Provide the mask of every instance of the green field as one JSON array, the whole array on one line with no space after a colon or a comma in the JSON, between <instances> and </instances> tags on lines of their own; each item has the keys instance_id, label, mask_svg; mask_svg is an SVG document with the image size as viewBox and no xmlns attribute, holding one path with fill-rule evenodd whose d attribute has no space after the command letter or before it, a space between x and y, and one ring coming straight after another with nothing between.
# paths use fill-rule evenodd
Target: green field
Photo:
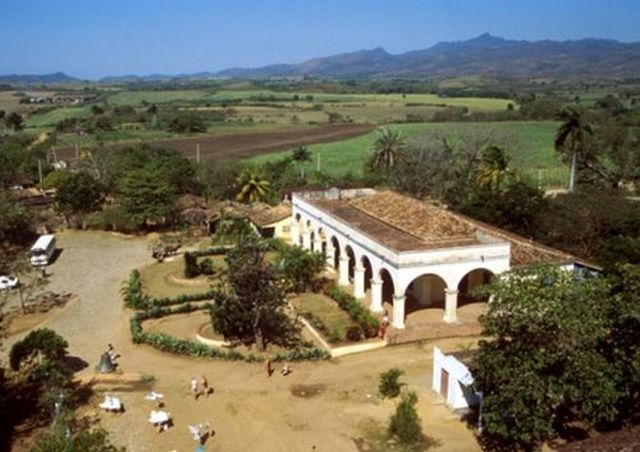
<instances>
[{"instance_id":1,"label":"green field","mask_svg":"<svg viewBox=\"0 0 640 452\"><path fill-rule=\"evenodd\" d=\"M500 111L505 110L511 101L507 99L487 98L450 98L429 94L342 94L278 92L267 90L174 90L172 91L121 91L108 97L108 103L115 105L141 105L143 101L156 104L177 103L187 103L195 101L220 101L224 100L239 101L255 101L259 99L263 102L273 101L286 102L297 94L301 100L286 106L291 107L295 105L306 107L304 100L308 94L313 95L313 102L328 103L355 103L380 104L387 107L406 107L406 104L425 104L422 106L453 106L457 107L466 106L471 111Z\"/></svg>"},{"instance_id":2,"label":"green field","mask_svg":"<svg viewBox=\"0 0 640 452\"><path fill-rule=\"evenodd\" d=\"M553 147L553 142L558 123L548 121L546 122L517 122L457 123L396 124L391 126L401 131L409 141L419 140L422 135L428 140L433 139L434 136L453 135L459 130L492 129L498 134L506 134L511 144L507 149L512 160L512 165L521 171L529 179L544 186L563 186L568 178L568 169L559 159ZM318 144L309 146L313 161L306 163L308 173L314 171L317 163L317 154L320 154L321 171L332 176L341 177L350 173L357 176L362 174L364 164L370 155L375 136L374 132L362 136L339 142ZM290 154L290 150L257 157L250 160L259 163L277 159Z\"/></svg>"},{"instance_id":3,"label":"green field","mask_svg":"<svg viewBox=\"0 0 640 452\"><path fill-rule=\"evenodd\" d=\"M32 115L27 118L26 123L26 127L53 127L58 122L64 119L71 118L80 118L90 115L90 109L86 106L80 106L78 107L59 107L49 111Z\"/></svg>"}]
</instances>

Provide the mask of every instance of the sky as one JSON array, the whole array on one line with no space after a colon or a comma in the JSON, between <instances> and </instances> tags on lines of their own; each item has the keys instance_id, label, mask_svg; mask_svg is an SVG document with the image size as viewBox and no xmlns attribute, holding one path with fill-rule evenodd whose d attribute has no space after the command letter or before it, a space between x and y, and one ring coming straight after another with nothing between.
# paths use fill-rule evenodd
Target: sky
<instances>
[{"instance_id":1,"label":"sky","mask_svg":"<svg viewBox=\"0 0 640 452\"><path fill-rule=\"evenodd\" d=\"M499 37L530 40L552 39L561 40L591 37L614 39L626 42L640 42L640 0L296 0L2 0L0 11L0 74L41 74L61 71L73 76L90 79L111 75L163 73L173 74L220 70L231 67L256 67L276 63L298 63L311 58L364 49L381 47L393 54L430 47L438 42L465 40L487 32Z\"/></svg>"}]
</instances>

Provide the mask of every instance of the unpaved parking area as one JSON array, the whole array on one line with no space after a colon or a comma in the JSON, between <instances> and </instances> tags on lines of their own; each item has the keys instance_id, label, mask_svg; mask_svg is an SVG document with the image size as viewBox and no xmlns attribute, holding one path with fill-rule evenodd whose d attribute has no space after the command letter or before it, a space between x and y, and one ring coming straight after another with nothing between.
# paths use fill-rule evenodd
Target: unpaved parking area
<instances>
[{"instance_id":1,"label":"unpaved parking area","mask_svg":"<svg viewBox=\"0 0 640 452\"><path fill-rule=\"evenodd\" d=\"M61 251L54 263L48 267L49 282L45 289L61 293L70 292L78 297L65 312L44 325L60 333L69 343L70 354L77 356L86 361L92 366L96 364L99 357L110 341L116 346L121 346L128 341L125 318L119 293L119 288L131 269L152 261L145 239L131 238L109 233L85 231L65 231L56 234L57 246ZM5 349L25 334L8 338L5 342Z\"/></svg>"},{"instance_id":2,"label":"unpaved parking area","mask_svg":"<svg viewBox=\"0 0 640 452\"><path fill-rule=\"evenodd\" d=\"M151 262L145 239L90 232L66 232L57 235L63 252L51 268L51 289L76 293L79 299L65 311L45 325L63 335L70 342L70 352L88 362L89 366L80 372L80 376L89 377L109 341L122 356L119 361L122 372L153 377L153 389L165 395L166 410L172 413L175 425L166 432L158 434L147 421L153 403L144 400L145 389L133 387L126 391L124 383L111 392L124 402L126 412L118 415L99 413L97 400L83 410L98 413L115 442L134 452L193 451L195 444L188 431L188 424L209 421L216 433L206 444L206 451L262 451L266 452L305 451L369 451L365 436L372 430L383 430L396 402L379 400L376 394L379 372L398 366L406 371L403 380L420 395L419 413L423 421L424 432L435 440L437 445L433 450L471 452L479 449L471 431L430 392L432 345L403 345L345 357L330 361L292 363L293 373L284 378L277 372L268 378L264 364L195 359L162 353L147 346L136 346L131 343L128 328L129 313L123 309L119 288L131 269ZM194 401L189 390L189 382L192 376L206 375L215 392L208 398ZM470 339L438 341L445 351L454 351Z\"/></svg>"}]
</instances>

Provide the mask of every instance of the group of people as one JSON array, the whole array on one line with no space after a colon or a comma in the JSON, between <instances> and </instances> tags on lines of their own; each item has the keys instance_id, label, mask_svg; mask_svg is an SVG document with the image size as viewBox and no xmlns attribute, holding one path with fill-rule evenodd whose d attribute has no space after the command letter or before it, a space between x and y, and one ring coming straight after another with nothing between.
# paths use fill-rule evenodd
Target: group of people
<instances>
[{"instance_id":1,"label":"group of people","mask_svg":"<svg viewBox=\"0 0 640 452\"><path fill-rule=\"evenodd\" d=\"M207 379L204 374L201 376L200 385L198 379L194 376L192 377L190 385L192 394L193 394L195 400L197 401L200 396L203 395L207 397L207 399L214 389L210 387Z\"/></svg>"},{"instance_id":2,"label":"group of people","mask_svg":"<svg viewBox=\"0 0 640 452\"><path fill-rule=\"evenodd\" d=\"M273 360L270 358L268 358L266 364L266 369L268 377L272 377L271 376L275 370L273 366ZM290 374L292 372L291 368L288 363L284 361L280 372L282 376L286 376Z\"/></svg>"}]
</instances>

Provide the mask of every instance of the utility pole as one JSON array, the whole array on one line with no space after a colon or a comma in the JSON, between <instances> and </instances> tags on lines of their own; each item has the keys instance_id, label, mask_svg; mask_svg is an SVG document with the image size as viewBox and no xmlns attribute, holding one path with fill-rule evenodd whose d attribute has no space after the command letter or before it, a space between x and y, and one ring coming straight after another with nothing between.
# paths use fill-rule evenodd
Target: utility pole
<instances>
[{"instance_id":1,"label":"utility pole","mask_svg":"<svg viewBox=\"0 0 640 452\"><path fill-rule=\"evenodd\" d=\"M38 168L39 184L41 190L42 188L43 178L42 167L42 163L41 159L39 159L37 160L38 164Z\"/></svg>"}]
</instances>

